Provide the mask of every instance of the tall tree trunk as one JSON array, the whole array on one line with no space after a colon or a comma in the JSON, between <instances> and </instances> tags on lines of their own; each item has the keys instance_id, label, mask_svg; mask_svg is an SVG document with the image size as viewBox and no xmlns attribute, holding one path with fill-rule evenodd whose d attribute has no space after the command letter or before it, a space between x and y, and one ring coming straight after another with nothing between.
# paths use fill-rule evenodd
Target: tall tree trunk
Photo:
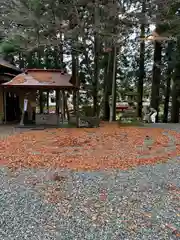
<instances>
[{"instance_id":1,"label":"tall tree trunk","mask_svg":"<svg viewBox=\"0 0 180 240\"><path fill-rule=\"evenodd\" d=\"M48 47L46 45L46 49L44 50L45 58L45 65L46 69L50 69L51 67L51 61L49 57L50 53L50 51Z\"/></svg>"},{"instance_id":2,"label":"tall tree trunk","mask_svg":"<svg viewBox=\"0 0 180 240\"><path fill-rule=\"evenodd\" d=\"M76 126L79 127L79 102L80 96L79 89L80 85L78 72L79 66L79 59L77 53L76 56Z\"/></svg>"},{"instance_id":3,"label":"tall tree trunk","mask_svg":"<svg viewBox=\"0 0 180 240\"><path fill-rule=\"evenodd\" d=\"M37 39L38 43L37 52L37 59L38 57L37 62L38 68L41 68L41 50L42 50L40 46L40 36L39 29L37 29Z\"/></svg>"},{"instance_id":4,"label":"tall tree trunk","mask_svg":"<svg viewBox=\"0 0 180 240\"><path fill-rule=\"evenodd\" d=\"M161 62L162 46L161 42L155 41L154 56L153 74L152 78L152 82L151 99L151 107L155 109L157 112L158 113L159 111L159 95L160 87L161 69ZM158 114L157 115L156 122L158 122Z\"/></svg>"},{"instance_id":5,"label":"tall tree trunk","mask_svg":"<svg viewBox=\"0 0 180 240\"><path fill-rule=\"evenodd\" d=\"M168 44L167 51L168 65L167 72L166 89L165 96L164 107L163 122L166 123L168 122L169 103L171 88L171 81L173 68L172 65L172 52L174 43L173 42L169 42Z\"/></svg>"},{"instance_id":6,"label":"tall tree trunk","mask_svg":"<svg viewBox=\"0 0 180 240\"><path fill-rule=\"evenodd\" d=\"M98 88L99 72L99 40L97 36L95 36L95 47L94 45L95 50L94 65L94 71L93 88L93 115L95 116L97 115L98 107Z\"/></svg>"},{"instance_id":7,"label":"tall tree trunk","mask_svg":"<svg viewBox=\"0 0 180 240\"><path fill-rule=\"evenodd\" d=\"M38 59L37 63L37 67L40 68L41 68L41 52L39 48L38 47L37 54Z\"/></svg>"},{"instance_id":8,"label":"tall tree trunk","mask_svg":"<svg viewBox=\"0 0 180 240\"><path fill-rule=\"evenodd\" d=\"M98 29L99 25L99 5L98 0L95 0L95 9L94 18L95 24L94 47L94 71L93 88L93 114L95 117L98 113L98 90L99 72L99 52L100 48L99 39Z\"/></svg>"},{"instance_id":9,"label":"tall tree trunk","mask_svg":"<svg viewBox=\"0 0 180 240\"><path fill-rule=\"evenodd\" d=\"M137 116L140 118L142 118L143 99L143 87L144 81L145 69L144 65L145 47L145 41L142 40L140 44L140 54L139 71L139 75L137 91L138 93L138 101ZM141 38L143 39L145 36L145 24L142 23L141 26ZM142 13L143 17L145 15L146 7L145 0L144 0L142 4Z\"/></svg>"},{"instance_id":10,"label":"tall tree trunk","mask_svg":"<svg viewBox=\"0 0 180 240\"><path fill-rule=\"evenodd\" d=\"M107 69L106 73L105 84L105 88L104 95L105 93L104 100L104 120L109 121L110 117L110 108L109 104L110 96L112 93L112 88L113 72L113 65L114 55L114 51L113 48L111 52L109 52L108 57Z\"/></svg>"},{"instance_id":11,"label":"tall tree trunk","mask_svg":"<svg viewBox=\"0 0 180 240\"><path fill-rule=\"evenodd\" d=\"M178 100L178 96L180 92L178 89L178 85L177 84L176 79L173 80L172 93L172 103L171 118L171 122L174 123L178 123L179 121L179 109L180 105ZM180 73L179 76L180 78Z\"/></svg>"},{"instance_id":12,"label":"tall tree trunk","mask_svg":"<svg viewBox=\"0 0 180 240\"><path fill-rule=\"evenodd\" d=\"M77 69L76 62L77 64L76 59L76 53L73 49L72 52L72 74L73 84L76 85L77 79ZM73 91L73 103L74 113L76 113L76 91Z\"/></svg>"},{"instance_id":13,"label":"tall tree trunk","mask_svg":"<svg viewBox=\"0 0 180 240\"><path fill-rule=\"evenodd\" d=\"M80 85L78 73L79 65L78 53L77 52L75 49L75 43L79 42L78 41L78 37L76 40L75 38L73 42L72 43L72 79L71 83L76 86L76 88L73 92L73 106L76 117L76 126L79 127L79 97L79 89Z\"/></svg>"},{"instance_id":14,"label":"tall tree trunk","mask_svg":"<svg viewBox=\"0 0 180 240\"><path fill-rule=\"evenodd\" d=\"M60 60L60 64L62 70L64 65L63 62L64 64L63 51L63 45L62 41L63 43L62 33L60 33L60 42L61 40L59 47L59 52L60 58L59 56Z\"/></svg>"},{"instance_id":15,"label":"tall tree trunk","mask_svg":"<svg viewBox=\"0 0 180 240\"><path fill-rule=\"evenodd\" d=\"M33 52L29 52L27 58L27 68L29 68L29 69L33 67Z\"/></svg>"},{"instance_id":16,"label":"tall tree trunk","mask_svg":"<svg viewBox=\"0 0 180 240\"><path fill-rule=\"evenodd\" d=\"M40 103L40 114L43 114L44 107L43 104L43 91L40 91L39 101ZM41 50L43 49L38 46L37 53L38 61L38 68L41 68ZM40 44L39 39L39 31L38 34L38 45Z\"/></svg>"},{"instance_id":17,"label":"tall tree trunk","mask_svg":"<svg viewBox=\"0 0 180 240\"><path fill-rule=\"evenodd\" d=\"M20 69L24 69L25 65L24 67L24 63L23 54L21 53L19 53L19 67Z\"/></svg>"},{"instance_id":18,"label":"tall tree trunk","mask_svg":"<svg viewBox=\"0 0 180 240\"><path fill-rule=\"evenodd\" d=\"M180 122L179 121L179 112L180 104L179 100L180 92L180 85L179 81L180 77L180 39L178 39L177 42L177 55L176 60L175 73L173 78L172 95L172 103L171 118L171 122L176 123Z\"/></svg>"},{"instance_id":19,"label":"tall tree trunk","mask_svg":"<svg viewBox=\"0 0 180 240\"><path fill-rule=\"evenodd\" d=\"M59 68L59 64L58 53L58 48L56 45L54 48L53 54L54 62L53 66L54 64L55 69L58 69Z\"/></svg>"},{"instance_id":20,"label":"tall tree trunk","mask_svg":"<svg viewBox=\"0 0 180 240\"><path fill-rule=\"evenodd\" d=\"M112 78L113 76L112 81L112 121L115 121L116 119L116 80L117 64L116 60L117 54L117 49L116 45L113 49L114 54L113 65L113 72L112 76L113 74Z\"/></svg>"},{"instance_id":21,"label":"tall tree trunk","mask_svg":"<svg viewBox=\"0 0 180 240\"><path fill-rule=\"evenodd\" d=\"M78 71L79 61L77 52L73 49L72 52L72 75L73 81L72 83L76 86L76 90L73 91L73 106L76 117L76 126L79 127L79 96L80 98L79 94L79 90L80 84L79 80Z\"/></svg>"},{"instance_id":22,"label":"tall tree trunk","mask_svg":"<svg viewBox=\"0 0 180 240\"><path fill-rule=\"evenodd\" d=\"M111 53L107 53L109 54L106 54L105 59L106 57L106 65L104 75L104 104L103 109L104 107L103 112L103 120L108 121L109 119L110 114L109 103L109 98L108 85L109 77L110 65L111 57Z\"/></svg>"}]
</instances>

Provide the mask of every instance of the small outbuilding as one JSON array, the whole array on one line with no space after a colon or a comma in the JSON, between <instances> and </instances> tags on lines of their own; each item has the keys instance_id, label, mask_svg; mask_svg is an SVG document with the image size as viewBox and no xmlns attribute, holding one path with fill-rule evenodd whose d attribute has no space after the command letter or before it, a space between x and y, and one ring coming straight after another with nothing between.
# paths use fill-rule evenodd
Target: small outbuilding
<instances>
[{"instance_id":1,"label":"small outbuilding","mask_svg":"<svg viewBox=\"0 0 180 240\"><path fill-rule=\"evenodd\" d=\"M20 125L26 125L35 124L42 125L46 124L51 125L58 125L68 120L69 116L68 112L67 99L68 94L79 89L72 83L74 82L71 75L63 71L55 69L27 69L26 71L16 76L10 81L3 84L2 83L3 89L5 93L10 91L18 96L19 96L20 102L19 106L21 113L21 118ZM43 98L48 99L49 92L55 90L56 92L56 113L43 112L41 108L41 112L37 112L38 103L42 104Z\"/></svg>"}]
</instances>

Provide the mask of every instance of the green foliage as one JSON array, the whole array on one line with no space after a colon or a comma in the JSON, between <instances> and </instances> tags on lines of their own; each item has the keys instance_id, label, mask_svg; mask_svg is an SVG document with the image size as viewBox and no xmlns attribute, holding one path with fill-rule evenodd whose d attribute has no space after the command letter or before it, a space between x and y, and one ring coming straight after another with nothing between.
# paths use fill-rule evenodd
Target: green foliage
<instances>
[{"instance_id":1,"label":"green foliage","mask_svg":"<svg viewBox=\"0 0 180 240\"><path fill-rule=\"evenodd\" d=\"M1 42L0 48L0 52L3 53L7 54L11 53L11 54L15 52L17 51L15 50L17 50L15 46L14 46L9 42L3 42L2 44Z\"/></svg>"},{"instance_id":2,"label":"green foliage","mask_svg":"<svg viewBox=\"0 0 180 240\"><path fill-rule=\"evenodd\" d=\"M78 75L81 86L86 92L85 96L81 93L80 104L89 104L94 94L93 83L96 82L97 92L99 102L104 98L106 85L108 85L108 94L111 93L113 61L112 56L108 67L109 55L114 55L103 51L108 48L113 49L116 44L118 52L116 59L117 61L116 78L117 88L116 92L118 98L124 95L132 86L135 93L139 74L140 46L140 42L136 40L140 34L140 25L145 22L145 32L147 36L150 32L149 25L155 22L155 16L159 20L157 30L164 35L169 34L178 38L180 31L180 25L178 9L180 5L178 1L167 0L165 4L160 0L161 8L156 10L157 1L146 1L146 16L142 16L142 1L112 1L94 1L80 0L74 1L66 0L62 1L56 0L5 0L0 8L2 24L0 31L3 38L0 48L0 52L4 55L13 55L17 58L21 56L18 60L17 64L23 63L24 67L35 68L61 68L66 69L70 72L73 66L71 59L72 53L74 52L79 61L78 66ZM147 42L145 48L145 65L144 87L147 93L152 80L153 46L153 42ZM162 84L165 90L165 85L167 62L163 57L163 63L161 67L162 75ZM95 47L95 36L98 36L99 46ZM174 55L172 62L173 66L176 66L177 59ZM95 64L95 51L98 49L98 60ZM160 91L162 96L165 91ZM163 51L167 48L164 45ZM98 68L98 74L95 73ZM97 79L94 78L98 75Z\"/></svg>"}]
</instances>

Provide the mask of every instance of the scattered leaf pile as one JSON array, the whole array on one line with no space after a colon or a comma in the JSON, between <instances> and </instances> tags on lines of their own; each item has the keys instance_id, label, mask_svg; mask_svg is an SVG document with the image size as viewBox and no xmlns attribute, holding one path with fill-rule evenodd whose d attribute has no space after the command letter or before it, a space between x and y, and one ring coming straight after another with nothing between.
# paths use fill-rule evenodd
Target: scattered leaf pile
<instances>
[{"instance_id":1,"label":"scattered leaf pile","mask_svg":"<svg viewBox=\"0 0 180 240\"><path fill-rule=\"evenodd\" d=\"M13 135L0 142L0 163L5 164L11 168L15 169L23 167L42 167L69 168L79 170L91 170L115 168L126 169L139 165L150 164L154 164L162 161L166 161L170 158L180 155L180 143L178 142L180 138L180 133L175 132L168 130L165 135L163 129L157 129L130 127L119 128L119 126L108 124L100 128L94 129L52 129L40 131L31 131Z\"/></svg>"}]
</instances>

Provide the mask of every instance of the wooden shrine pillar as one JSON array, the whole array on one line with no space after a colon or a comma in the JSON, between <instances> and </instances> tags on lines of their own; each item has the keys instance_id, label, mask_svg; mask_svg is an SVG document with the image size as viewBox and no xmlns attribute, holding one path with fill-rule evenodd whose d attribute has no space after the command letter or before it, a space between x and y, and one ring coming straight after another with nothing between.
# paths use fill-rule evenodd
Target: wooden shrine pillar
<instances>
[{"instance_id":1,"label":"wooden shrine pillar","mask_svg":"<svg viewBox=\"0 0 180 240\"><path fill-rule=\"evenodd\" d=\"M46 100L47 112L49 115L49 89L47 92L47 97L46 95L47 99Z\"/></svg>"},{"instance_id":2,"label":"wooden shrine pillar","mask_svg":"<svg viewBox=\"0 0 180 240\"><path fill-rule=\"evenodd\" d=\"M7 122L7 112L6 109L7 108L6 104L7 106L6 101L6 91L3 87L3 105L4 119L4 124L8 123Z\"/></svg>"},{"instance_id":3,"label":"wooden shrine pillar","mask_svg":"<svg viewBox=\"0 0 180 240\"><path fill-rule=\"evenodd\" d=\"M26 96L24 99L23 109L21 117L20 126L24 126L25 114L26 112L27 114L28 103L28 99Z\"/></svg>"},{"instance_id":4,"label":"wooden shrine pillar","mask_svg":"<svg viewBox=\"0 0 180 240\"><path fill-rule=\"evenodd\" d=\"M40 96L39 94L39 100L40 114L44 113L43 112L43 92L41 89L39 92Z\"/></svg>"},{"instance_id":5,"label":"wooden shrine pillar","mask_svg":"<svg viewBox=\"0 0 180 240\"><path fill-rule=\"evenodd\" d=\"M69 121L70 120L70 116L68 108L68 99L66 93L64 96L64 100L65 106L64 107L66 111L67 115L67 120Z\"/></svg>"},{"instance_id":6,"label":"wooden shrine pillar","mask_svg":"<svg viewBox=\"0 0 180 240\"><path fill-rule=\"evenodd\" d=\"M58 126L60 124L60 120L62 124L64 124L64 123L66 119L65 111L67 107L67 99L66 99L64 90L56 90L56 106L57 122ZM60 119L60 115L59 113L61 110L61 119ZM67 116L68 114L68 108L67 110Z\"/></svg>"},{"instance_id":7,"label":"wooden shrine pillar","mask_svg":"<svg viewBox=\"0 0 180 240\"><path fill-rule=\"evenodd\" d=\"M64 89L62 92L62 96L63 110L63 114L65 120L66 118L66 97Z\"/></svg>"},{"instance_id":8,"label":"wooden shrine pillar","mask_svg":"<svg viewBox=\"0 0 180 240\"><path fill-rule=\"evenodd\" d=\"M64 124L65 115L64 106L64 90L62 90L61 93L61 114L62 124Z\"/></svg>"},{"instance_id":9,"label":"wooden shrine pillar","mask_svg":"<svg viewBox=\"0 0 180 240\"><path fill-rule=\"evenodd\" d=\"M57 121L57 125L59 125L60 121L59 111L60 107L60 96L59 92L60 94L59 90L56 90L56 109Z\"/></svg>"}]
</instances>

